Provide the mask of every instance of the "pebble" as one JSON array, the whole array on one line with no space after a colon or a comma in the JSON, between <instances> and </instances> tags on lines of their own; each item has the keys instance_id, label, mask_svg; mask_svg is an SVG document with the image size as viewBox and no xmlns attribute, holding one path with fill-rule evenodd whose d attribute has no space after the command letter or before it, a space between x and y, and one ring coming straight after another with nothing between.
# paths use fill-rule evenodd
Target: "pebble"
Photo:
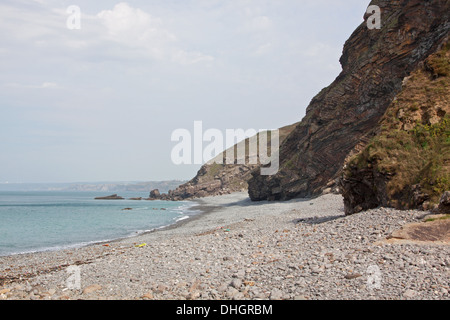
<instances>
[{"instance_id":1,"label":"pebble","mask_svg":"<svg viewBox=\"0 0 450 320\"><path fill-rule=\"evenodd\" d=\"M12 290L8 288L6 288L1 290L0 291L0 295L2 295L10 292Z\"/></svg>"},{"instance_id":2,"label":"pebble","mask_svg":"<svg viewBox=\"0 0 450 320\"><path fill-rule=\"evenodd\" d=\"M352 280L350 279L355 279L361 277L362 275L358 273L350 273L345 275L345 279Z\"/></svg>"},{"instance_id":3,"label":"pebble","mask_svg":"<svg viewBox=\"0 0 450 320\"><path fill-rule=\"evenodd\" d=\"M154 299L154 296L152 292L150 292L152 291L148 292L142 296L143 299L147 299L151 300Z\"/></svg>"},{"instance_id":4,"label":"pebble","mask_svg":"<svg viewBox=\"0 0 450 320\"><path fill-rule=\"evenodd\" d=\"M281 290L277 289L273 289L270 294L270 300L281 300L283 297L283 292Z\"/></svg>"},{"instance_id":5,"label":"pebble","mask_svg":"<svg viewBox=\"0 0 450 320\"><path fill-rule=\"evenodd\" d=\"M413 298L416 296L416 292L413 290L409 289L405 291L403 295L406 298L412 299Z\"/></svg>"},{"instance_id":6,"label":"pebble","mask_svg":"<svg viewBox=\"0 0 450 320\"><path fill-rule=\"evenodd\" d=\"M36 300L49 299L69 300L84 299L208 299L297 300L332 299L448 299L450 276L450 246L377 243L402 224L415 222L424 212L416 211L400 211L388 208L378 208L350 216L344 216L342 196L328 194L314 200L314 205L300 201L264 204L255 206L239 205L228 206L225 210L217 210L178 228L163 230L111 243L107 246L95 245L77 249L6 257L0 257L0 274L16 279L10 283L0 283L0 299ZM80 269L81 283L89 285L82 290L71 290L67 287L68 265L78 265ZM204 203L212 205L247 203L245 193L203 199ZM148 243L146 247L136 248L134 243Z\"/></svg>"},{"instance_id":7,"label":"pebble","mask_svg":"<svg viewBox=\"0 0 450 320\"><path fill-rule=\"evenodd\" d=\"M236 289L240 289L240 288L242 285L242 280L238 278L234 279L233 279L230 285Z\"/></svg>"},{"instance_id":8,"label":"pebble","mask_svg":"<svg viewBox=\"0 0 450 320\"><path fill-rule=\"evenodd\" d=\"M239 293L240 292L236 289L232 287L229 287L226 293L227 298L231 299Z\"/></svg>"},{"instance_id":9,"label":"pebble","mask_svg":"<svg viewBox=\"0 0 450 320\"><path fill-rule=\"evenodd\" d=\"M92 285L91 285L87 287L83 290L83 294L89 294L102 289L102 287L100 285L96 284Z\"/></svg>"}]
</instances>

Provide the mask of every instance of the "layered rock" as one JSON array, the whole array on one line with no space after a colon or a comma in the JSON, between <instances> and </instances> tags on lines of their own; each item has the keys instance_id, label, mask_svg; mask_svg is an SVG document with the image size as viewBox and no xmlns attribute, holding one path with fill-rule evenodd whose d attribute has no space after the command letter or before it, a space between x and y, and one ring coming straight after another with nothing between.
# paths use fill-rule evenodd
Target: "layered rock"
<instances>
[{"instance_id":1,"label":"layered rock","mask_svg":"<svg viewBox=\"0 0 450 320\"><path fill-rule=\"evenodd\" d=\"M365 21L358 27L345 44L342 56L340 60L343 70L333 83L313 98L302 121L285 140L280 146L280 171L274 176L262 176L256 168L249 182L249 195L252 200L286 200L297 197L308 197L320 194L325 187L336 185L346 159L351 152L356 152L366 144L376 132L380 120L395 97L401 89L403 80L436 49L449 32L449 2L444 0L429 1L411 0L388 1L384 0L374 0L371 4L381 7L382 29L369 30Z\"/></svg>"},{"instance_id":2,"label":"layered rock","mask_svg":"<svg viewBox=\"0 0 450 320\"><path fill-rule=\"evenodd\" d=\"M400 209L431 209L439 204L439 199L444 192L450 189L450 43L444 42L436 52L423 61L403 82L402 89L392 102L382 119L380 128L367 145L346 161L341 181L341 189L344 199L346 213L351 214L380 206L388 206ZM447 198L449 193L445 193L441 205Z\"/></svg>"}]
</instances>

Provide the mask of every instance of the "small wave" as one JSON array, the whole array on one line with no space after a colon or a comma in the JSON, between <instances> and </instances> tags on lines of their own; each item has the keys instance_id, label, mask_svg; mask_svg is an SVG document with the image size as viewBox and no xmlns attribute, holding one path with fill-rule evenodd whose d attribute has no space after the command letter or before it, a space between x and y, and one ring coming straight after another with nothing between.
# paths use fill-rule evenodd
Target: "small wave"
<instances>
[{"instance_id":1,"label":"small wave","mask_svg":"<svg viewBox=\"0 0 450 320\"><path fill-rule=\"evenodd\" d=\"M192 202L185 202L179 206L175 208L171 209L179 214L185 216L183 215L191 216L195 215L201 212L202 211L198 210L191 209L196 206L196 203Z\"/></svg>"},{"instance_id":2,"label":"small wave","mask_svg":"<svg viewBox=\"0 0 450 320\"><path fill-rule=\"evenodd\" d=\"M133 210L137 211L148 210L149 210L149 207L142 207L140 208L134 208Z\"/></svg>"},{"instance_id":3,"label":"small wave","mask_svg":"<svg viewBox=\"0 0 450 320\"><path fill-rule=\"evenodd\" d=\"M189 216L185 215L181 217L177 219L176 218L176 222L178 222L189 218Z\"/></svg>"}]
</instances>

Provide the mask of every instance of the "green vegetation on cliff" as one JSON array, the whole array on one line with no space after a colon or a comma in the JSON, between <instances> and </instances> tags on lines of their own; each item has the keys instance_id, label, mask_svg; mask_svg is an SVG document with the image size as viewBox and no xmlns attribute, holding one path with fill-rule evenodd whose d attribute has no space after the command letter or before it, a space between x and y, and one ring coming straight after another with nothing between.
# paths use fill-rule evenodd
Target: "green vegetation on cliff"
<instances>
[{"instance_id":1,"label":"green vegetation on cliff","mask_svg":"<svg viewBox=\"0 0 450 320\"><path fill-rule=\"evenodd\" d=\"M349 160L343 176L349 179L353 178L365 170L375 170L374 176L381 176L386 177L385 191L377 190L377 184L373 184L374 188L373 193L383 192L387 193L377 198L388 199L386 204L399 208L413 208L419 206L426 207L437 203L441 194L450 188L450 44L446 43L437 53L432 55L414 72L405 80L402 90L387 110L381 122L380 130L364 149Z\"/></svg>"}]
</instances>

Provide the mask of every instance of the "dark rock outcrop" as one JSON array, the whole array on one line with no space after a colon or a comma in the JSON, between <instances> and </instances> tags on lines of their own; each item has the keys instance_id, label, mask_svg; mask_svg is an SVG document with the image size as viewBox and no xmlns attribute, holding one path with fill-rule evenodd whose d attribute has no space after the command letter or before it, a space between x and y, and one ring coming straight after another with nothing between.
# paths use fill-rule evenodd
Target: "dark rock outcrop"
<instances>
[{"instance_id":1,"label":"dark rock outcrop","mask_svg":"<svg viewBox=\"0 0 450 320\"><path fill-rule=\"evenodd\" d=\"M298 197L308 197L320 194L325 186L331 182L338 180L346 159L351 152L368 142L377 130L379 122L396 95L401 90L403 80L436 49L449 32L449 1L441 0L432 1L412 0L389 1L385 0L374 0L371 4L380 6L382 13L382 30L369 30L365 21L358 27L345 44L342 56L340 60L343 70L334 82L313 98L302 121L284 141L280 148L280 171L274 176L261 176L258 168L252 173L252 177L249 181L249 195L252 200L286 200ZM376 179L371 172L366 172L370 179Z\"/></svg>"},{"instance_id":2,"label":"dark rock outcrop","mask_svg":"<svg viewBox=\"0 0 450 320\"><path fill-rule=\"evenodd\" d=\"M170 201L175 199L170 198L168 194L164 193L160 193L159 189L155 189L150 192L149 198L145 199L146 200L151 200L153 201L155 200Z\"/></svg>"},{"instance_id":3,"label":"dark rock outcrop","mask_svg":"<svg viewBox=\"0 0 450 320\"><path fill-rule=\"evenodd\" d=\"M438 208L438 212L442 214L450 214L450 191L446 191L441 197Z\"/></svg>"},{"instance_id":4,"label":"dark rock outcrop","mask_svg":"<svg viewBox=\"0 0 450 320\"><path fill-rule=\"evenodd\" d=\"M161 195L159 189L155 189L151 191L149 195L149 199L154 199L156 200L161 198Z\"/></svg>"},{"instance_id":5,"label":"dark rock outcrop","mask_svg":"<svg viewBox=\"0 0 450 320\"><path fill-rule=\"evenodd\" d=\"M96 197L95 200L124 200L124 198L117 195L118 194L113 194L113 195L102 197Z\"/></svg>"}]
</instances>

